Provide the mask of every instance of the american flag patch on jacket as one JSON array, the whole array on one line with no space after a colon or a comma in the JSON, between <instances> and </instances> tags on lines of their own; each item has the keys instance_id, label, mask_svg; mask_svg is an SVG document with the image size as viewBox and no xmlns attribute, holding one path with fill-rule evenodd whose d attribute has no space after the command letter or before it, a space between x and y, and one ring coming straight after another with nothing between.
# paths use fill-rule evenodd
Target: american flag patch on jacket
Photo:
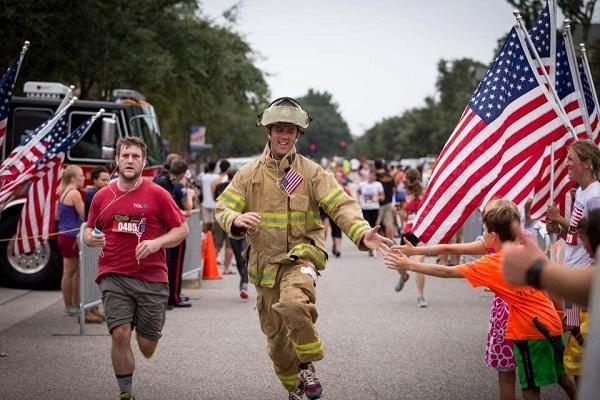
<instances>
[{"instance_id":1,"label":"american flag patch on jacket","mask_svg":"<svg viewBox=\"0 0 600 400\"><path fill-rule=\"evenodd\" d=\"M303 180L303 178L298 172L291 168L284 176L281 180L280 184L284 191L289 195L298 187Z\"/></svg>"}]
</instances>

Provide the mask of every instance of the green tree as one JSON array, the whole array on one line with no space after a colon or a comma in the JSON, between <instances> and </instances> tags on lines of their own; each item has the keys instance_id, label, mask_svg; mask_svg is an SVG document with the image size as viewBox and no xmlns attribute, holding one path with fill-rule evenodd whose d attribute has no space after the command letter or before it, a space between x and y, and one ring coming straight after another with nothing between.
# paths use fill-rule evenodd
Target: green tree
<instances>
[{"instance_id":1,"label":"green tree","mask_svg":"<svg viewBox=\"0 0 600 400\"><path fill-rule=\"evenodd\" d=\"M557 0L556 3L565 16L571 20L571 25L575 28L581 26L584 41L587 42L589 31L591 27L591 22L594 11L596 0ZM528 27L532 26L546 2L542 0L508 0L506 1L520 11Z\"/></svg>"},{"instance_id":2,"label":"green tree","mask_svg":"<svg viewBox=\"0 0 600 400\"><path fill-rule=\"evenodd\" d=\"M455 127L474 90L486 71L486 67L482 64L470 59L460 59L452 61L441 60L438 64L438 77L436 83L436 97L426 97L424 106L407 110L400 116L388 118L376 124L363 135L355 141L351 149L351 154L358 156L365 155L371 158L378 158L395 159L420 157L439 153Z\"/></svg>"},{"instance_id":3,"label":"green tree","mask_svg":"<svg viewBox=\"0 0 600 400\"><path fill-rule=\"evenodd\" d=\"M297 99L309 113L312 116L313 120L309 128L305 131L304 136L297 144L299 153L309 155L317 159L324 156L329 157L337 155L340 156L345 156L352 139L348 125L339 112L339 105L333 101L332 95L327 92L321 92L310 89L307 94ZM314 150L310 148L311 143L317 147Z\"/></svg>"},{"instance_id":4,"label":"green tree","mask_svg":"<svg viewBox=\"0 0 600 400\"><path fill-rule=\"evenodd\" d=\"M171 140L173 150L186 151L189 125L200 123L207 126L208 141L213 143L217 153L231 155L255 153L260 144L264 142L252 127L258 108L266 102L268 88L263 73L254 64L255 53L241 36L235 32L235 7L226 11L227 26L219 26L202 16L196 0L106 0L99 2L91 0L51 0L43 2L34 0L9 1L0 0L0 23L3 28L0 34L0 60L6 66L26 39L32 42L19 78L20 83L29 80L54 81L77 84L81 98L108 98L114 88L130 88L143 92L156 109L164 135Z\"/></svg>"}]
</instances>

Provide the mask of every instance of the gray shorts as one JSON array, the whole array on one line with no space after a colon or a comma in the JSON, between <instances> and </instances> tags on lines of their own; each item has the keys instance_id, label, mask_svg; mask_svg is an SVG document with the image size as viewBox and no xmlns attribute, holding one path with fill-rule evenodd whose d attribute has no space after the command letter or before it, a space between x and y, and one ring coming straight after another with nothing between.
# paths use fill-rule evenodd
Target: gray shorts
<instances>
[{"instance_id":1,"label":"gray shorts","mask_svg":"<svg viewBox=\"0 0 600 400\"><path fill-rule=\"evenodd\" d=\"M379 209L378 216L376 224L382 224L386 226L395 226L395 221L393 207L392 203L387 203L389 204L381 205Z\"/></svg>"},{"instance_id":2,"label":"gray shorts","mask_svg":"<svg viewBox=\"0 0 600 400\"><path fill-rule=\"evenodd\" d=\"M216 222L215 217L215 208L210 208L202 207L202 222L205 224L210 223L214 224Z\"/></svg>"},{"instance_id":3,"label":"gray shorts","mask_svg":"<svg viewBox=\"0 0 600 400\"><path fill-rule=\"evenodd\" d=\"M168 284L148 282L124 276L112 274L103 277L99 284L102 294L102 299L105 311L105 319L110 332L116 327L125 324L129 324L136 329L138 335L157 342L161 336L161 332L165 322L165 317L169 294Z\"/></svg>"},{"instance_id":4,"label":"gray shorts","mask_svg":"<svg viewBox=\"0 0 600 400\"><path fill-rule=\"evenodd\" d=\"M216 251L219 252L223 245L224 243L226 248L231 248L231 244L230 243L229 238L226 233L217 222L216 224L214 224L212 228Z\"/></svg>"}]
</instances>

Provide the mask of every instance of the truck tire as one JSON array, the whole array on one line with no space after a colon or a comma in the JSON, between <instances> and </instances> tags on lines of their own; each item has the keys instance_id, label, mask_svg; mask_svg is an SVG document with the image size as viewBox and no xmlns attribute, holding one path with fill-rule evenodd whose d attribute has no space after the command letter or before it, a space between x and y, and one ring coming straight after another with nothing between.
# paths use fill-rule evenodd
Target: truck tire
<instances>
[{"instance_id":1,"label":"truck tire","mask_svg":"<svg viewBox=\"0 0 600 400\"><path fill-rule=\"evenodd\" d=\"M60 287L60 282L62 275L62 258L58 250L56 240L48 240L40 250L17 257L12 254L12 249L14 244L14 240L7 241L6 239L14 238L20 214L20 210L6 210L2 215L0 222L0 244L0 277L3 283L9 286L26 289L55 289Z\"/></svg>"}]
</instances>

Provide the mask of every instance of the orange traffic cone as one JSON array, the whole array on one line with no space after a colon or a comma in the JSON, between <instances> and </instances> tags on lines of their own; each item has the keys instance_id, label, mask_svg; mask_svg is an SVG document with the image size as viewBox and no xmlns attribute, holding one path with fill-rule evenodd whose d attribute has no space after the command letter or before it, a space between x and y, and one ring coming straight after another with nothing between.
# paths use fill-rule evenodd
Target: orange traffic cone
<instances>
[{"instance_id":1,"label":"orange traffic cone","mask_svg":"<svg viewBox=\"0 0 600 400\"><path fill-rule=\"evenodd\" d=\"M203 242L203 257L204 261L203 272L203 279L206 280L222 279L217 264L217 259L216 252L213 239L212 231L209 230L205 235Z\"/></svg>"}]
</instances>

